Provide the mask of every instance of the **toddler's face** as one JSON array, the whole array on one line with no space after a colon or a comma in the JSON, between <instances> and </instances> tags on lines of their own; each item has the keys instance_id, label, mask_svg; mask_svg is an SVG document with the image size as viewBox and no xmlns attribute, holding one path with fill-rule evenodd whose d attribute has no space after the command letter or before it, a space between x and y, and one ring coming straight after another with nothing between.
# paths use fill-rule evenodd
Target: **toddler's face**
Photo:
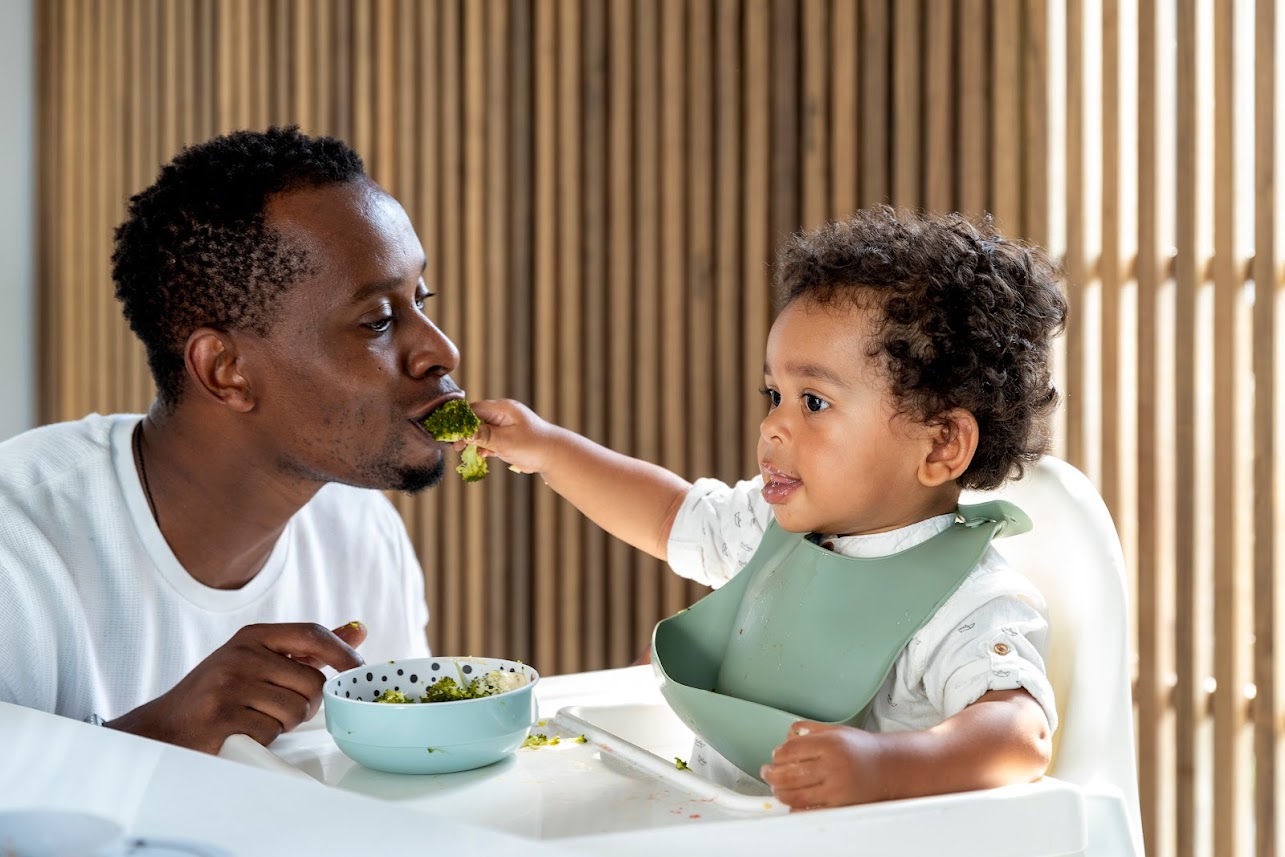
<instances>
[{"instance_id":1,"label":"toddler's face","mask_svg":"<svg viewBox=\"0 0 1285 857\"><path fill-rule=\"evenodd\" d=\"M940 498L918 481L918 463L931 453L933 432L911 418L900 416L877 364L871 356L870 311L844 302L826 306L798 298L784 309L772 327L767 343L764 371L769 410L761 425L757 456L765 482L764 498L773 505L777 520L786 531L847 535L878 532L899 528L927 517Z\"/></svg>"}]
</instances>

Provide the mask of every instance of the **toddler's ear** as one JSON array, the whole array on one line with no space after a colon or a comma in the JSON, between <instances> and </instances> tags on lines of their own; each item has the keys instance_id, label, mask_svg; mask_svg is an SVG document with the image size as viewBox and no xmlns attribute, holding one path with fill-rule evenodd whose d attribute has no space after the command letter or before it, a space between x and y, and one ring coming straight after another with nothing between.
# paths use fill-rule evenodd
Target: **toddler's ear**
<instances>
[{"instance_id":1,"label":"toddler's ear","mask_svg":"<svg viewBox=\"0 0 1285 857\"><path fill-rule=\"evenodd\" d=\"M966 471L976 450L978 441L978 426L975 416L964 408L956 408L944 413L928 427L931 446L926 456L920 463L917 475L921 483L927 487L937 487L957 479Z\"/></svg>"}]
</instances>

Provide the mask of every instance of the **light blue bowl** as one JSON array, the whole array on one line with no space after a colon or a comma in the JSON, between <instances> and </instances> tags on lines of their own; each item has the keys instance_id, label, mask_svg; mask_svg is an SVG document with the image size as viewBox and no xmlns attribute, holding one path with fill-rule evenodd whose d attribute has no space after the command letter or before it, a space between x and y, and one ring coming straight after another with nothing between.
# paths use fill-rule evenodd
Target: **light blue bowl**
<instances>
[{"instance_id":1,"label":"light blue bowl","mask_svg":"<svg viewBox=\"0 0 1285 857\"><path fill-rule=\"evenodd\" d=\"M534 688L540 677L534 669L517 661L491 658L432 657L367 665L341 673L325 682L325 725L341 750L359 764L376 770L408 774L435 774L470 770L502 760L521 746L538 714ZM450 677L464 687L474 678L494 670L521 673L529 680L521 688L488 697L446 702L406 704L377 703L372 700L391 689L416 697L442 677Z\"/></svg>"}]
</instances>

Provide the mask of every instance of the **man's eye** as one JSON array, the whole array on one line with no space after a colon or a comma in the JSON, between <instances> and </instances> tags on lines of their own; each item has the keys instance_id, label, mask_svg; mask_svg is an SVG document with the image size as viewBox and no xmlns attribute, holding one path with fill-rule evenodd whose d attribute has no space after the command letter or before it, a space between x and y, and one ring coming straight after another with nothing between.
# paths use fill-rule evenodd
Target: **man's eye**
<instances>
[{"instance_id":1,"label":"man's eye","mask_svg":"<svg viewBox=\"0 0 1285 857\"><path fill-rule=\"evenodd\" d=\"M773 409L780 405L780 395L779 391L766 388L761 388L759 392L769 400L769 409Z\"/></svg>"},{"instance_id":2,"label":"man's eye","mask_svg":"<svg viewBox=\"0 0 1285 857\"><path fill-rule=\"evenodd\" d=\"M825 400L813 394L804 394L803 398L805 405L809 411L814 412L822 411L830 406Z\"/></svg>"},{"instance_id":3,"label":"man's eye","mask_svg":"<svg viewBox=\"0 0 1285 857\"><path fill-rule=\"evenodd\" d=\"M385 317L376 321L365 324L365 327L375 332L380 333L385 332L391 326L392 318L390 317Z\"/></svg>"}]
</instances>

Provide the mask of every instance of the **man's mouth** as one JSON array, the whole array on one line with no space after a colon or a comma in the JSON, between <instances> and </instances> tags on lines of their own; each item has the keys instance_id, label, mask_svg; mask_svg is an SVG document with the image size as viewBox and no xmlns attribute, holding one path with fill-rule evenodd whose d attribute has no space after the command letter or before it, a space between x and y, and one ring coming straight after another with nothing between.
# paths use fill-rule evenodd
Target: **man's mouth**
<instances>
[{"instance_id":1,"label":"man's mouth","mask_svg":"<svg viewBox=\"0 0 1285 857\"><path fill-rule=\"evenodd\" d=\"M456 390L434 398L424 406L416 410L408 420L427 437L435 443L439 443L428 431L423 424L426 417L447 402L456 399L462 399L465 395L463 391Z\"/></svg>"}]
</instances>

